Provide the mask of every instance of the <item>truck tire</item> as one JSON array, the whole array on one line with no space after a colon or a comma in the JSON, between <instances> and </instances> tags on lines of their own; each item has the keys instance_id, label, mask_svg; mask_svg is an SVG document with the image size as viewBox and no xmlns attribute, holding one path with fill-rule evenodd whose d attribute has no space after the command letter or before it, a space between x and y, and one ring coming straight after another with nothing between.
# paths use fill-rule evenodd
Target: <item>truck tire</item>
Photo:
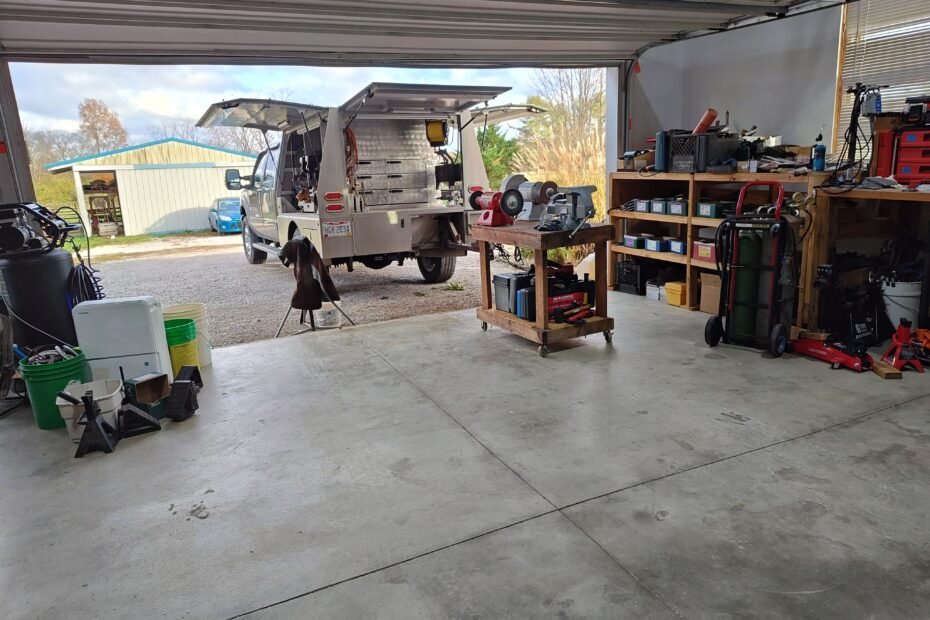
<instances>
[{"instance_id":1,"label":"truck tire","mask_svg":"<svg viewBox=\"0 0 930 620\"><path fill-rule=\"evenodd\" d=\"M243 246L244 252L248 263L255 265L265 263L267 257L267 253L254 247L254 243L259 240L250 227L247 218L244 214L241 221Z\"/></svg>"},{"instance_id":2,"label":"truck tire","mask_svg":"<svg viewBox=\"0 0 930 620\"><path fill-rule=\"evenodd\" d=\"M450 256L448 257L417 257L417 263L420 271L424 279L427 283L436 283L448 281L453 276L456 266L456 256Z\"/></svg>"}]
</instances>

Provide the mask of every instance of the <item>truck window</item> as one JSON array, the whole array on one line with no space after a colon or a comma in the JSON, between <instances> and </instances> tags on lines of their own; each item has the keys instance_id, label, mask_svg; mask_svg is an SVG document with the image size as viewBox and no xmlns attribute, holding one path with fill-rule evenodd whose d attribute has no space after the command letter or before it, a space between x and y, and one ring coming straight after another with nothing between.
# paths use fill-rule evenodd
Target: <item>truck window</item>
<instances>
[{"instance_id":1,"label":"truck window","mask_svg":"<svg viewBox=\"0 0 930 620\"><path fill-rule=\"evenodd\" d=\"M275 184L276 164L275 158L277 155L272 156L272 152L267 150L262 152L256 165L255 186L262 189L273 189Z\"/></svg>"}]
</instances>

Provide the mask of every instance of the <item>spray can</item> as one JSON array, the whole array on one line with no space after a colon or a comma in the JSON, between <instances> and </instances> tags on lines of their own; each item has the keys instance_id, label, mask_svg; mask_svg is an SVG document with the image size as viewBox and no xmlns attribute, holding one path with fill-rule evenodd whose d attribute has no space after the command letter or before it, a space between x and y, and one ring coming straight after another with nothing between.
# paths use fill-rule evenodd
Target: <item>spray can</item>
<instances>
[{"instance_id":1,"label":"spray can","mask_svg":"<svg viewBox=\"0 0 930 620\"><path fill-rule=\"evenodd\" d=\"M822 132L817 135L815 144L812 148L811 153L811 162L812 170L816 172L822 172L825 170L826 160L826 146L822 143L823 139Z\"/></svg>"}]
</instances>

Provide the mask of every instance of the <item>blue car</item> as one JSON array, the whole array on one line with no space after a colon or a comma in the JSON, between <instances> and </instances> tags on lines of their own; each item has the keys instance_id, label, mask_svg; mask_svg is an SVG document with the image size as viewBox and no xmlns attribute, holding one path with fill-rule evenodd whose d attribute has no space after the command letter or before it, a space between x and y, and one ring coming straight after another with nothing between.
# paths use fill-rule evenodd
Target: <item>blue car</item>
<instances>
[{"instance_id":1,"label":"blue car","mask_svg":"<svg viewBox=\"0 0 930 620\"><path fill-rule=\"evenodd\" d=\"M221 234L226 233L237 233L241 232L241 221L240 198L220 198L214 200L209 211L208 217L211 229Z\"/></svg>"}]
</instances>

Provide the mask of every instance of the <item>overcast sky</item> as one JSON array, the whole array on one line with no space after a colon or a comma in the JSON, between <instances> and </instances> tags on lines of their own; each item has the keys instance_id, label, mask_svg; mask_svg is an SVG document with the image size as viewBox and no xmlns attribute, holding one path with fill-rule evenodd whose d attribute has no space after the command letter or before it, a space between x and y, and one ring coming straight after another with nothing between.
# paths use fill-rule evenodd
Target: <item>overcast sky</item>
<instances>
[{"instance_id":1,"label":"overcast sky","mask_svg":"<svg viewBox=\"0 0 930 620\"><path fill-rule=\"evenodd\" d=\"M267 97L289 91L292 101L322 105L339 105L373 81L450 84L510 86L514 89L496 99L495 103L525 102L534 70L520 69L496 70L475 70L465 69L435 70L375 68L187 66L145 66L17 63L10 66L23 126L35 129L59 129L74 130L78 128L77 105L83 98L99 98L118 113L129 134L131 144L151 139L151 128L164 119L199 118L209 104L225 99L241 97Z\"/></svg>"}]
</instances>

